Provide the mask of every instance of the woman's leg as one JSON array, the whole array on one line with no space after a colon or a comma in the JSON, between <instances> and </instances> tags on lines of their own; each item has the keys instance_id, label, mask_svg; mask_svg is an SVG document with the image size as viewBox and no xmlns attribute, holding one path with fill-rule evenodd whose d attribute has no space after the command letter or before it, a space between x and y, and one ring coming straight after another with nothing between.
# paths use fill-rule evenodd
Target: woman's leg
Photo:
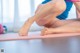
<instances>
[{"instance_id":1,"label":"woman's leg","mask_svg":"<svg viewBox=\"0 0 80 53\"><path fill-rule=\"evenodd\" d=\"M63 20L60 20L54 17L57 17L53 15L56 13L51 13L53 14L50 14L44 17L40 18L37 19L36 22L39 26L51 27L55 27L63 25L76 21L76 19L66 20L67 21ZM41 8L45 5L44 4L40 4L35 12L36 14L40 9ZM55 15L57 15L62 13L64 9L63 8L62 12L58 11L57 13L59 13ZM52 19L52 23L51 21ZM58 5L58 7L59 7L59 6ZM53 8L53 10L54 10L54 9Z\"/></svg>"},{"instance_id":2,"label":"woman's leg","mask_svg":"<svg viewBox=\"0 0 80 53\"><path fill-rule=\"evenodd\" d=\"M61 12L65 10L66 6L65 8L65 4L64 0L56 0L56 2L55 2L52 0L52 1L46 4L42 7L41 7L37 13L32 17L28 20L27 20L21 29L20 28L19 34L23 36L28 34L28 31L30 27L33 22L40 18L42 18L48 15L49 14L55 13L54 14L54 16L56 16L61 13ZM58 7L61 6L62 6L63 4L63 7Z\"/></svg>"},{"instance_id":3,"label":"woman's leg","mask_svg":"<svg viewBox=\"0 0 80 53\"><path fill-rule=\"evenodd\" d=\"M46 28L44 30L42 30L42 34L50 34L50 33L68 33L69 32L70 33L70 32L80 32L79 28L77 29L76 27L77 27L77 26L74 25L75 27L70 27L70 25L73 23L74 24L74 22L77 22L78 27L80 26L80 24L79 24L80 22L77 21L80 21L80 19L69 19L69 20L60 20L54 17L54 14L51 14L47 16L42 19L39 19L36 21L38 25L42 26L42 25L49 28ZM47 23L47 21L49 21L50 18L54 18L51 20L50 21L52 21L52 22L49 22ZM46 25L42 23L47 23ZM49 18L49 19L45 19L45 18ZM65 29L65 30L61 30L61 29ZM63 27L63 26L66 26L66 27ZM69 30L69 29L72 29L72 30ZM39 11L37 10L36 12ZM76 30L74 30L76 28ZM48 29L49 29L49 32ZM67 29L67 28L69 28ZM71 24L70 24L71 23ZM70 25L69 24L70 24ZM79 24L79 25L78 25ZM66 25L67 25L67 26ZM66 28L67 27L67 28ZM66 29L65 29L66 28ZM73 30L73 31L72 31ZM47 32L47 33L46 33Z\"/></svg>"},{"instance_id":4,"label":"woman's leg","mask_svg":"<svg viewBox=\"0 0 80 53\"><path fill-rule=\"evenodd\" d=\"M75 21L71 23L69 23L65 25L59 26L61 27L51 28L44 28L42 31L42 35L45 35L55 33L74 33L79 32L80 34L80 21L78 20L79 21Z\"/></svg>"},{"instance_id":5,"label":"woman's leg","mask_svg":"<svg viewBox=\"0 0 80 53\"><path fill-rule=\"evenodd\" d=\"M67 24L74 23L72 22L80 21L80 19L69 19L67 20L58 20L54 22L54 20L50 23L48 24L50 24L49 28L54 28L66 25ZM57 18L56 17L56 19L57 19ZM45 25L45 27L46 27L46 26Z\"/></svg>"}]
</instances>

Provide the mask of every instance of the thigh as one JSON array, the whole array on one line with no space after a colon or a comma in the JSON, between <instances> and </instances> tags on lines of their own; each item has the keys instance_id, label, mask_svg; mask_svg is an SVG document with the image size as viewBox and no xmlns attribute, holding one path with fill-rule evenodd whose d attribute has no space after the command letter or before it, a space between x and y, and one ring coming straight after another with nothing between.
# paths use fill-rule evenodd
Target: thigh
<instances>
[{"instance_id":1,"label":"thigh","mask_svg":"<svg viewBox=\"0 0 80 53\"><path fill-rule=\"evenodd\" d=\"M80 28L80 21L74 21L74 22L66 24L65 26L64 24L64 27L68 27L66 26L73 27Z\"/></svg>"},{"instance_id":2,"label":"thigh","mask_svg":"<svg viewBox=\"0 0 80 53\"><path fill-rule=\"evenodd\" d=\"M74 22L80 25L79 22L80 24L80 19L71 19L67 20L58 20L54 23L52 20L52 25L51 23L50 28L58 27L66 25L71 23L72 24L73 23L74 25Z\"/></svg>"},{"instance_id":3,"label":"thigh","mask_svg":"<svg viewBox=\"0 0 80 53\"><path fill-rule=\"evenodd\" d=\"M45 16L48 15L49 13L53 13L56 17L57 16L61 14L65 11L66 7L66 5L65 1L61 0L60 1L56 1L56 2L51 1L45 4L40 4L37 9L36 11L36 15L37 13L43 16L44 14ZM42 11L43 14L41 14ZM63 7L62 8L62 6L63 6ZM45 8L44 9L44 7L45 7ZM44 13L45 12L47 13Z\"/></svg>"},{"instance_id":4,"label":"thigh","mask_svg":"<svg viewBox=\"0 0 80 53\"><path fill-rule=\"evenodd\" d=\"M44 4L39 4L35 12L35 14L40 10L43 5L44 7Z\"/></svg>"},{"instance_id":5,"label":"thigh","mask_svg":"<svg viewBox=\"0 0 80 53\"><path fill-rule=\"evenodd\" d=\"M80 13L80 1L78 2L72 2L74 3L76 7L79 11Z\"/></svg>"},{"instance_id":6,"label":"thigh","mask_svg":"<svg viewBox=\"0 0 80 53\"><path fill-rule=\"evenodd\" d=\"M36 22L38 25L43 25L43 26L50 26L52 23L54 23L55 20L58 20L58 23L60 23L61 21L58 20L56 17L57 16L60 15L62 12L64 12L64 10L65 10L66 6L65 6L65 2L64 1L59 1L54 4L54 7L52 9L50 9L49 13L45 17L44 16L41 16L36 20ZM36 13L41 10L41 9L45 4L39 5L38 8L37 7ZM63 6L62 8L61 6ZM64 4L62 5L62 4ZM51 24L50 23L51 23ZM46 25L45 25L46 24Z\"/></svg>"},{"instance_id":7,"label":"thigh","mask_svg":"<svg viewBox=\"0 0 80 53\"><path fill-rule=\"evenodd\" d=\"M50 14L45 17L39 18L36 20L36 23L40 26L46 26L46 27L51 25L52 22L54 22L54 23L60 19L58 19L53 15L55 14Z\"/></svg>"}]
</instances>

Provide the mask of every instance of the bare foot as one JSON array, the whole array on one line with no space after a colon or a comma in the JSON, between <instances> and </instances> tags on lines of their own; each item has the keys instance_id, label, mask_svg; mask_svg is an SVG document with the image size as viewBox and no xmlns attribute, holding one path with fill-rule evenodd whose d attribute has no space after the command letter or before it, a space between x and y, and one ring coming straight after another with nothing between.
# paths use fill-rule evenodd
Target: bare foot
<instances>
[{"instance_id":1,"label":"bare foot","mask_svg":"<svg viewBox=\"0 0 80 53\"><path fill-rule=\"evenodd\" d=\"M43 36L46 35L54 33L52 32L54 31L50 31L48 27L47 29L46 26L41 32L42 37Z\"/></svg>"},{"instance_id":2,"label":"bare foot","mask_svg":"<svg viewBox=\"0 0 80 53\"><path fill-rule=\"evenodd\" d=\"M55 31L55 28L45 28L41 31L41 35L44 36L44 35L53 34L59 33L61 32Z\"/></svg>"},{"instance_id":3,"label":"bare foot","mask_svg":"<svg viewBox=\"0 0 80 53\"><path fill-rule=\"evenodd\" d=\"M66 25L55 28L44 28L41 32L42 35L46 35L56 33L80 33L80 22L72 22L74 23L66 24Z\"/></svg>"},{"instance_id":4,"label":"bare foot","mask_svg":"<svg viewBox=\"0 0 80 53\"><path fill-rule=\"evenodd\" d=\"M42 36L46 34L47 30L47 28L43 28L45 29L42 29L41 34Z\"/></svg>"}]
</instances>

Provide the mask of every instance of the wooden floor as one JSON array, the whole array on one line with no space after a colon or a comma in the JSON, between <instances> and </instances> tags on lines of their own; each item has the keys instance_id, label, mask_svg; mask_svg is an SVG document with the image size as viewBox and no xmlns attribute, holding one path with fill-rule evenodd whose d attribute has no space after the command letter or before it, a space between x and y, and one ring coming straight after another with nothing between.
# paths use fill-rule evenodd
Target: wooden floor
<instances>
[{"instance_id":1,"label":"wooden floor","mask_svg":"<svg viewBox=\"0 0 80 53\"><path fill-rule=\"evenodd\" d=\"M4 53L80 53L80 36L71 36L69 37L57 37L53 38L41 39L28 40L24 40L10 41L0 42L0 49L4 49Z\"/></svg>"}]
</instances>

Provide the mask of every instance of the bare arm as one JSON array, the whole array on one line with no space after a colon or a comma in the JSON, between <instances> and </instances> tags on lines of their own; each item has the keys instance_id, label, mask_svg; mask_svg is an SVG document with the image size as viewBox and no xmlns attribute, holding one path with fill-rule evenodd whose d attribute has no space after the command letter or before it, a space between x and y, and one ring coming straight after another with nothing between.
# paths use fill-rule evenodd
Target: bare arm
<instances>
[{"instance_id":1,"label":"bare arm","mask_svg":"<svg viewBox=\"0 0 80 53\"><path fill-rule=\"evenodd\" d=\"M76 9L77 18L80 18L80 12Z\"/></svg>"},{"instance_id":2,"label":"bare arm","mask_svg":"<svg viewBox=\"0 0 80 53\"><path fill-rule=\"evenodd\" d=\"M75 5L78 11L80 12L80 2L73 2Z\"/></svg>"},{"instance_id":3,"label":"bare arm","mask_svg":"<svg viewBox=\"0 0 80 53\"><path fill-rule=\"evenodd\" d=\"M80 17L80 2L74 2L75 6L76 6L77 16L79 19Z\"/></svg>"}]
</instances>

